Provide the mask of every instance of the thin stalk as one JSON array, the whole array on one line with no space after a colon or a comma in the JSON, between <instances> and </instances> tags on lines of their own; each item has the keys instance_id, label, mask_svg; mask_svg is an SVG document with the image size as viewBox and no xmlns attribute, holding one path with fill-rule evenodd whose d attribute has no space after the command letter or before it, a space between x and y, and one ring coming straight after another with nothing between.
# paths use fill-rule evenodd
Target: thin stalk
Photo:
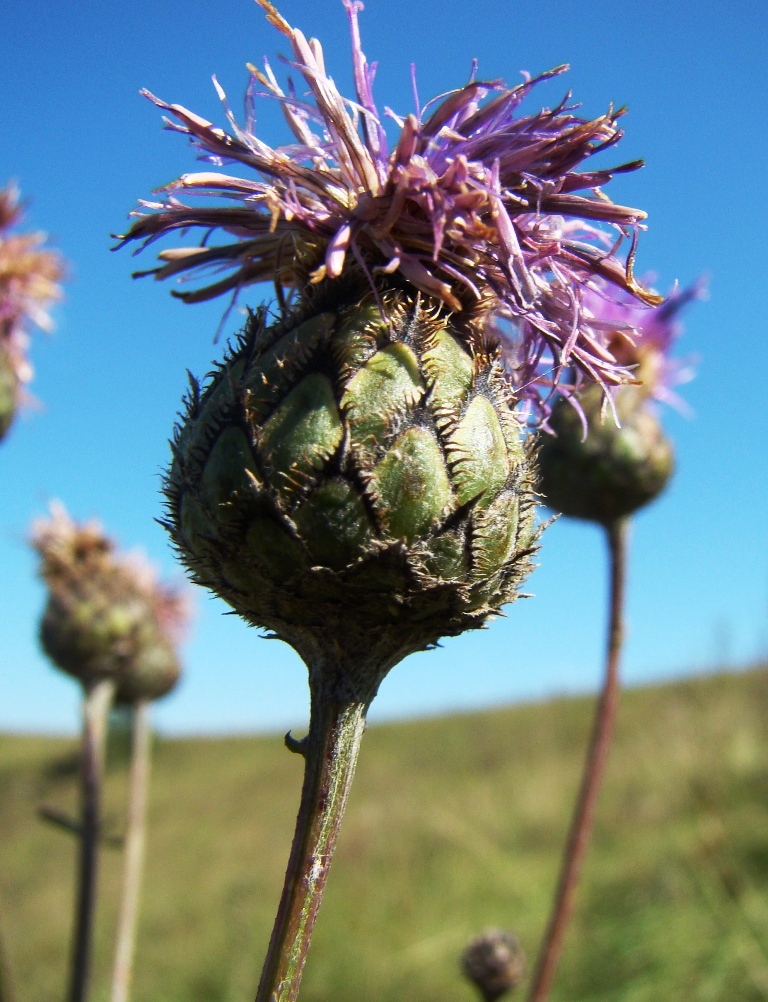
<instances>
[{"instance_id":1,"label":"thin stalk","mask_svg":"<svg viewBox=\"0 0 768 1002\"><path fill-rule=\"evenodd\" d=\"M101 790L108 715L114 694L114 681L103 679L86 685L83 702L83 723L80 779L82 810L79 865L77 881L77 900L68 997L69 1002L87 1002L91 972L93 927L95 909L99 845L101 822Z\"/></svg>"},{"instance_id":2,"label":"thin stalk","mask_svg":"<svg viewBox=\"0 0 768 1002\"><path fill-rule=\"evenodd\" d=\"M255 1002L294 1002L298 995L303 968L354 773L365 723L366 704L356 702L340 702L318 696L313 690L309 733L301 748L305 758L305 774L296 827L282 894Z\"/></svg>"},{"instance_id":3,"label":"thin stalk","mask_svg":"<svg viewBox=\"0 0 768 1002\"><path fill-rule=\"evenodd\" d=\"M111 1002L127 1002L129 997L134 955L140 890L145 848L146 833L147 796L150 768L151 731L149 724L149 702L141 699L133 707L133 717L128 814L125 844L123 894L118 922L116 946L111 995Z\"/></svg>"},{"instance_id":4,"label":"thin stalk","mask_svg":"<svg viewBox=\"0 0 768 1002\"><path fill-rule=\"evenodd\" d=\"M5 926L4 917L0 909L0 1002L15 1002L16 996L14 988L14 982L4 932Z\"/></svg>"},{"instance_id":5,"label":"thin stalk","mask_svg":"<svg viewBox=\"0 0 768 1002\"><path fill-rule=\"evenodd\" d=\"M579 793L567 841L552 910L528 995L528 1002L545 1002L549 995L561 955L565 933L572 914L579 877L592 832L596 804L614 728L619 694L619 666L624 634L624 600L629 519L619 519L606 526L610 566L609 621L604 681L595 715Z\"/></svg>"}]
</instances>

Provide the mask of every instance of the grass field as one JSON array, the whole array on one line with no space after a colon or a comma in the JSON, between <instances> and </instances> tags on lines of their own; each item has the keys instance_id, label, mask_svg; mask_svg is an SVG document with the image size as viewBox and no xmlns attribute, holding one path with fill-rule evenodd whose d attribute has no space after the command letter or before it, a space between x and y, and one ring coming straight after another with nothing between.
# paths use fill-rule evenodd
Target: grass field
<instances>
[{"instance_id":1,"label":"grass field","mask_svg":"<svg viewBox=\"0 0 768 1002\"><path fill-rule=\"evenodd\" d=\"M370 728L305 975L301 1002L471 1002L475 995L459 974L457 957L468 937L493 924L515 930L531 959L544 924L588 731L591 701L560 698L549 703ZM626 692L593 846L553 1000L576 1002L746 1002L768 998L768 670L763 669ZM278 738L156 741L149 841L134 1002L242 1002L252 997L282 880L300 787L302 759L287 752ZM0 898L19 1002L61 1002L66 971L75 848L73 838L36 819L37 804L75 810L74 742L7 735L0 739ZM119 849L106 849L103 862L94 1002L106 1000L121 860ZM106 814L117 832L123 821L125 766L117 755L109 771Z\"/></svg>"}]
</instances>

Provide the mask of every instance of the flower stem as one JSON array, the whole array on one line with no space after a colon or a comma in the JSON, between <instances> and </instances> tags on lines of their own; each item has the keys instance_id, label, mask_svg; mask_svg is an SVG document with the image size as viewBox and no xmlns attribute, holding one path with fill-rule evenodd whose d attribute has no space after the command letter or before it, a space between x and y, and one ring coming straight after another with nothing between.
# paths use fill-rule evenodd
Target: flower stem
<instances>
[{"instance_id":1,"label":"flower stem","mask_svg":"<svg viewBox=\"0 0 768 1002\"><path fill-rule=\"evenodd\" d=\"M0 911L0 1002L15 1002L16 996L12 971L5 938L4 934L5 924L4 917L1 909Z\"/></svg>"},{"instance_id":2,"label":"flower stem","mask_svg":"<svg viewBox=\"0 0 768 1002\"><path fill-rule=\"evenodd\" d=\"M364 727L367 703L336 700L318 693L313 686L308 739L302 751L305 757L305 774L296 827L281 899L255 1002L292 1002L297 998L303 969L355 768Z\"/></svg>"},{"instance_id":3,"label":"flower stem","mask_svg":"<svg viewBox=\"0 0 768 1002\"><path fill-rule=\"evenodd\" d=\"M77 882L77 898L70 980L68 995L69 1002L87 1002L91 969L93 929L101 820L101 789L108 714L113 699L115 686L113 680L101 679L85 686L83 705L83 723L80 779L82 810L79 866Z\"/></svg>"},{"instance_id":4,"label":"flower stem","mask_svg":"<svg viewBox=\"0 0 768 1002\"><path fill-rule=\"evenodd\" d=\"M150 767L151 730L149 724L149 704L147 700L140 700L133 706L133 719L128 814L125 847L123 894L119 916L111 995L111 1002L127 1002L129 996L135 945L139 897L145 849L147 795Z\"/></svg>"},{"instance_id":5,"label":"flower stem","mask_svg":"<svg viewBox=\"0 0 768 1002\"><path fill-rule=\"evenodd\" d=\"M573 911L575 895L582 865L591 835L596 804L614 728L619 694L619 667L624 631L623 615L629 519L623 518L606 525L610 564L609 624L604 682L595 713L591 737L578 797L569 833L552 910L528 995L528 1002L545 1002L549 995L559 962L566 930Z\"/></svg>"}]
</instances>

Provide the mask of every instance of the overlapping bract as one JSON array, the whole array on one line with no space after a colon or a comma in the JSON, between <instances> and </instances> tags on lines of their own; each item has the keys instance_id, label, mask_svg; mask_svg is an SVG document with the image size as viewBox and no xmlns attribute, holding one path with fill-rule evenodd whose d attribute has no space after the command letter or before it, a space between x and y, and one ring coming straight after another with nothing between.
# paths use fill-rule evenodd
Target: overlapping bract
<instances>
[{"instance_id":1,"label":"overlapping bract","mask_svg":"<svg viewBox=\"0 0 768 1002\"><path fill-rule=\"evenodd\" d=\"M215 171L187 174L165 188L162 202L144 202L123 241L144 241L196 226L205 232L200 246L162 250L160 266L148 272L159 278L214 270L225 275L192 291L176 292L187 303L203 300L267 279L280 289L333 279L351 266L364 270L373 284L377 272L400 273L418 289L454 309L473 308L478 316L503 315L513 321L518 341L512 376L521 395L527 394L545 364L551 371L546 383L557 383L566 372L577 382L622 383L628 375L607 349L604 330L583 307L584 296L596 283L649 304L660 301L633 280L632 265L642 210L615 205L599 190L615 173L640 167L638 161L615 168L577 172L583 161L620 140L619 109L591 120L578 117L567 103L529 115L518 115L520 104L539 81L563 73L565 65L514 87L474 80L403 119L386 109L402 130L391 152L372 90L375 69L362 54L358 26L359 1L343 0L351 28L356 101L343 98L326 72L321 45L290 26L266 0L258 0L271 22L291 41L293 65L309 87L309 99L281 88L267 61L263 73L252 66L244 126L238 125L217 82L231 131L226 132L180 106L146 95L174 117L167 127L189 135L206 160L218 166L233 162L254 169L258 179L245 179ZM296 142L273 149L255 135L254 96L260 83L263 95L279 100ZM222 197L240 204L195 206L181 202L181 194ZM219 229L236 239L209 246L212 232ZM624 263L616 254L625 237L632 239Z\"/></svg>"}]
</instances>

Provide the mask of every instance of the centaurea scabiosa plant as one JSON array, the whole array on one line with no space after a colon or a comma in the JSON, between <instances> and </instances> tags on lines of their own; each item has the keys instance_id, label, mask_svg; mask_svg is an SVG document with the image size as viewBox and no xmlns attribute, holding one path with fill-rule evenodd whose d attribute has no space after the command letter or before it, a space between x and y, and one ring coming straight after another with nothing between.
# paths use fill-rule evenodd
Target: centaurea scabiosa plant
<instances>
[{"instance_id":1,"label":"centaurea scabiosa plant","mask_svg":"<svg viewBox=\"0 0 768 1002\"><path fill-rule=\"evenodd\" d=\"M46 331L52 327L48 307L61 297L60 282L64 275L63 260L57 252L43 247L47 236L41 233L17 233L14 229L22 219L22 212L18 191L12 183L0 190L0 440L4 438L24 397L24 387L32 379L32 369L27 356L30 327L35 325Z\"/></svg>"},{"instance_id":2,"label":"centaurea scabiosa plant","mask_svg":"<svg viewBox=\"0 0 768 1002\"><path fill-rule=\"evenodd\" d=\"M644 212L614 204L600 191L614 173L639 166L579 171L587 159L619 141L618 110L585 120L567 102L524 116L519 106L541 80L562 74L564 66L514 87L476 79L403 117L387 112L399 132L391 145L371 90L375 71L361 51L357 1L344 0L351 32L356 99L343 99L325 68L321 45L290 26L267 0L257 0L292 47L288 64L301 75L306 92L280 83L269 64L251 71L243 126L236 121L219 86L228 132L181 107L146 95L168 113L167 127L188 136L210 169L181 177L140 208L122 242L147 243L195 228L202 232L201 244L161 250L155 278L200 279L199 286L174 293L187 303L240 292L252 283L268 279L275 285L280 315L271 324L264 309L252 311L243 332L202 389L193 379L167 477L168 530L192 577L225 599L246 621L291 644L309 666L309 735L287 743L306 758L304 786L285 885L258 992L258 1002L295 999L359 748L367 709L387 671L410 653L479 626L517 596L536 545L534 471L517 404L534 394L537 410L565 374L569 393L596 382L605 390L631 378L581 305L588 290L604 283L611 293L656 302L632 277L634 246ZM294 137L292 144L273 148L255 134L255 96L278 100ZM500 316L513 323L517 333L514 378L507 377L490 321ZM227 164L242 168L243 177L221 171ZM545 389L533 378L548 367Z\"/></svg>"},{"instance_id":3,"label":"centaurea scabiosa plant","mask_svg":"<svg viewBox=\"0 0 768 1002\"><path fill-rule=\"evenodd\" d=\"M68 1002L86 1002L89 991L101 819L100 815L101 785L107 717L116 693L134 691L136 677L170 673L177 665L176 642L179 628L186 617L186 600L177 590L159 583L151 567L139 555L117 553L115 545L97 522L76 523L59 502L53 502L49 519L38 519L32 524L31 544L40 556L40 574L49 592L40 627L40 643L54 665L79 681L83 688L83 729L82 733L80 851Z\"/></svg>"},{"instance_id":4,"label":"centaurea scabiosa plant","mask_svg":"<svg viewBox=\"0 0 768 1002\"><path fill-rule=\"evenodd\" d=\"M564 514L598 523L605 529L610 561L609 616L604 679L593 722L591 738L549 922L542 944L529 995L530 1002L545 1002L555 976L581 870L591 834L596 803L613 732L619 693L619 672L624 629L624 599L630 515L656 498L667 484L674 465L672 445L665 435L657 414L659 401L681 405L673 387L692 378L691 364L671 357L672 345L682 329L677 315L689 301L704 296L705 284L700 281L684 291L675 290L660 306L644 307L628 297L611 299L599 285L584 295L584 309L610 333L609 348L615 358L632 368L636 383L616 389L611 410L591 387L570 398L557 401L548 420L553 434L544 436L539 455L540 489L547 503Z\"/></svg>"}]
</instances>

